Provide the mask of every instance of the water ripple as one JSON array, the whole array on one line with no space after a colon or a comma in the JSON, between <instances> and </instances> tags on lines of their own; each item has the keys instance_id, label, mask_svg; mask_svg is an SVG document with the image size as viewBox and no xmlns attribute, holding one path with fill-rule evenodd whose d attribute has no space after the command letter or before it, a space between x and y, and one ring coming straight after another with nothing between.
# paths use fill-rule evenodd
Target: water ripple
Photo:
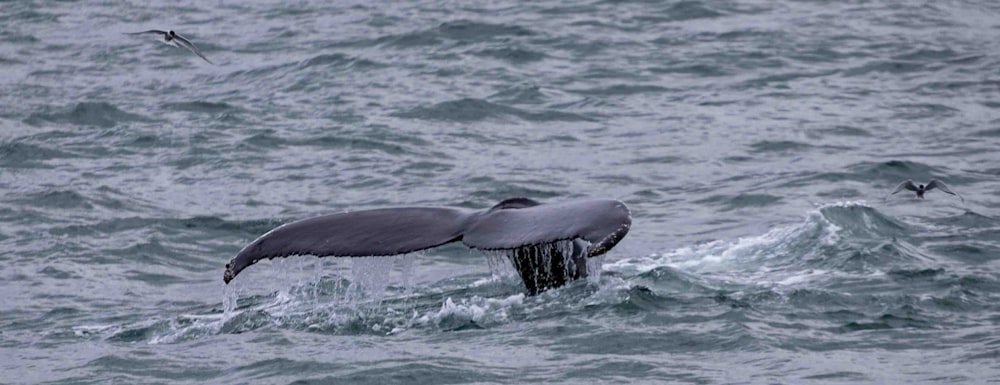
<instances>
[{"instance_id":1,"label":"water ripple","mask_svg":"<svg viewBox=\"0 0 1000 385\"><path fill-rule=\"evenodd\" d=\"M433 3L305 3L259 2L212 5L183 0L169 4L4 2L0 18L0 242L0 345L10 377L26 383L128 382L589 383L982 382L1000 378L994 366L1000 293L996 146L1000 131L996 44L1000 7L984 0L901 5L893 2L630 1ZM328 213L389 206L444 205L482 209L514 195L550 202L585 196L618 197L632 209L633 229L609 255L601 277L526 298L518 278L489 270L485 256L453 245L402 258L385 279L349 259L305 257L263 262L232 285L222 286L221 269L245 244L285 222ZM122 35L152 28L177 30L194 41L217 65L149 38ZM887 193L902 180L923 181L940 178L966 199L933 192L924 199Z\"/></svg>"}]
</instances>

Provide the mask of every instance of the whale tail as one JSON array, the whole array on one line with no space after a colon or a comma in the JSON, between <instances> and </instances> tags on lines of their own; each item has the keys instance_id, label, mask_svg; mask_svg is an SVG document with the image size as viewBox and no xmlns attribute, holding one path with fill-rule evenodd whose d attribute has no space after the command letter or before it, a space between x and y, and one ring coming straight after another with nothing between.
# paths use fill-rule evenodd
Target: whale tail
<instances>
[{"instance_id":1,"label":"whale tail","mask_svg":"<svg viewBox=\"0 0 1000 385\"><path fill-rule=\"evenodd\" d=\"M240 251L226 266L223 279L227 284L246 268L262 260L299 255L315 255L321 257L391 256L413 252L459 241L471 248L502 253L507 256L518 271L529 293L534 294L586 276L586 258L606 253L627 234L631 223L630 212L621 201L606 199L591 199L548 204L542 204L526 198L516 198L503 201L484 211L442 207L400 207L358 211L313 217L283 225L261 236Z\"/></svg>"},{"instance_id":2,"label":"whale tail","mask_svg":"<svg viewBox=\"0 0 1000 385\"><path fill-rule=\"evenodd\" d=\"M319 216L282 225L261 236L245 247L226 265L224 280L227 284L244 269L262 260L300 255L350 257L398 255L434 247L461 239L461 232L470 212L461 209L426 207L404 207L358 211Z\"/></svg>"}]
</instances>

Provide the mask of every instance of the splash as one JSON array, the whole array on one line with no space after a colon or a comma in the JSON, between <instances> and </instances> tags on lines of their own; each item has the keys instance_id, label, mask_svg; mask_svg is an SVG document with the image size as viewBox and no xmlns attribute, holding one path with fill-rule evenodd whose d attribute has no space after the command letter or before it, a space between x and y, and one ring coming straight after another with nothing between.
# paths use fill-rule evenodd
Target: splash
<instances>
[{"instance_id":1,"label":"splash","mask_svg":"<svg viewBox=\"0 0 1000 385\"><path fill-rule=\"evenodd\" d=\"M429 312L415 319L414 323L420 325L433 325L447 329L460 329L468 327L483 327L495 323L505 322L509 317L509 309L524 304L525 294L517 294L505 298L497 299L475 296L461 299L456 303L451 297L447 298L438 310Z\"/></svg>"},{"instance_id":2,"label":"splash","mask_svg":"<svg viewBox=\"0 0 1000 385\"><path fill-rule=\"evenodd\" d=\"M238 302L240 291L236 285L225 285L223 288L223 320L229 320L233 316L238 304Z\"/></svg>"},{"instance_id":3,"label":"splash","mask_svg":"<svg viewBox=\"0 0 1000 385\"><path fill-rule=\"evenodd\" d=\"M415 326L430 324L460 327L483 323L502 322L506 317L506 309L523 301L524 293L504 299L484 299L478 296L445 301L437 311L421 314L416 309L427 306L426 299L413 294L414 267L418 254L412 253L395 257L307 258L274 260L270 269L257 269L250 273L265 277L245 277L224 287L222 314L212 325L216 333L247 331L269 326L300 328L323 333L359 332L364 330L378 334L394 334ZM570 256L583 254L590 245L582 240L565 240L546 244L505 250L479 250L485 255L492 282L518 274L519 269L528 274L530 285L541 288L554 287L553 280L544 277L556 276L561 279L586 277L591 284L600 282L604 256L585 259L586 264L579 264ZM190 330L196 324L204 328L204 322L179 322L180 327L156 338L157 342L169 342L201 333Z\"/></svg>"},{"instance_id":4,"label":"splash","mask_svg":"<svg viewBox=\"0 0 1000 385\"><path fill-rule=\"evenodd\" d=\"M341 258L321 258L276 261L272 269L258 269L259 274L267 274L266 278L243 279L224 286L222 316L216 328L220 331L251 329L270 324L274 325L307 323L307 328L326 330L361 320L362 325L374 314L397 311L407 306L406 298L413 294L413 281L416 252L400 256L386 257L380 256ZM391 298L396 309L388 309L383 306L383 301Z\"/></svg>"},{"instance_id":5,"label":"splash","mask_svg":"<svg viewBox=\"0 0 1000 385\"><path fill-rule=\"evenodd\" d=\"M598 284L601 279L601 274L606 257L606 254L602 254L602 255L594 257L590 257L587 261L587 281L593 284Z\"/></svg>"},{"instance_id":6,"label":"splash","mask_svg":"<svg viewBox=\"0 0 1000 385\"><path fill-rule=\"evenodd\" d=\"M415 316L415 303L410 299L416 253L393 257L322 258L276 261L272 269L260 269L258 274L267 275L265 279L243 279L223 286L222 311L206 308L192 309L192 314L183 314L165 318L154 318L124 325L82 326L74 331L81 336L99 334L115 341L167 344L200 338L206 335L244 332L265 327L286 327L324 333L363 332L383 334L388 331L407 327ZM393 286L392 282L401 282L402 286Z\"/></svg>"},{"instance_id":7,"label":"splash","mask_svg":"<svg viewBox=\"0 0 1000 385\"><path fill-rule=\"evenodd\" d=\"M492 277L495 279L517 276L517 273L512 263L508 252L501 250L480 250L482 254L486 256L488 268Z\"/></svg>"},{"instance_id":8,"label":"splash","mask_svg":"<svg viewBox=\"0 0 1000 385\"><path fill-rule=\"evenodd\" d=\"M393 258L389 257L359 257L357 258L351 258L352 265L351 274L352 278L351 293L351 299L357 301L362 301L369 297L378 302L384 299L385 291L389 284L389 278L391 270L395 262Z\"/></svg>"}]
</instances>

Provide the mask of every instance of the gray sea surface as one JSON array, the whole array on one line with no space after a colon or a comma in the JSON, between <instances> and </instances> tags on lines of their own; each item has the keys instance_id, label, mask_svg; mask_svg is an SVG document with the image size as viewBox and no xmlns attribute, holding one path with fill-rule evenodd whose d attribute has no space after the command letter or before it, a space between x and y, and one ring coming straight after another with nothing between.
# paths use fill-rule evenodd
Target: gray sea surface
<instances>
[{"instance_id":1,"label":"gray sea surface","mask_svg":"<svg viewBox=\"0 0 1000 385\"><path fill-rule=\"evenodd\" d=\"M166 2L0 1L0 383L85 384L140 383L357 384L659 384L1000 383L1000 3L989 1L764 1L760 0L367 2L182 0ZM317 215L390 206L449 206L483 209L511 196L554 202L583 197L619 198L632 210L632 231L602 260L601 276L533 296L479 252L455 244L392 258L321 258L303 256L260 262L224 286L223 267L244 245L280 224ZM947 183L961 198L934 190L921 201L908 191L884 198L903 179L925 183L934 177ZM161 44L155 35L125 35L150 29L174 30L193 41L215 66L184 49Z\"/></svg>"}]
</instances>

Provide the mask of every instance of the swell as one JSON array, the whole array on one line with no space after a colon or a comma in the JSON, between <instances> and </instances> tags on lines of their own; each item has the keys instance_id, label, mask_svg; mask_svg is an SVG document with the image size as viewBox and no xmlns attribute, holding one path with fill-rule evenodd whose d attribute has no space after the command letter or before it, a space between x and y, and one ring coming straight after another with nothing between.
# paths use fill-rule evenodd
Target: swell
<instances>
[{"instance_id":1,"label":"swell","mask_svg":"<svg viewBox=\"0 0 1000 385\"><path fill-rule=\"evenodd\" d=\"M120 124L134 122L152 122L151 118L138 114L124 111L112 104L104 102L81 102L70 108L59 108L54 111L38 112L31 114L24 122L30 125L42 125L46 123L67 124L81 126L93 126L103 128L110 128Z\"/></svg>"},{"instance_id":2,"label":"swell","mask_svg":"<svg viewBox=\"0 0 1000 385\"><path fill-rule=\"evenodd\" d=\"M427 120L436 120L458 122L474 122L492 119L499 119L503 120L513 118L531 122L565 121L569 122L582 121L593 121L589 117L573 113L554 110L533 111L490 102L483 99L465 98L457 100L441 102L430 106L415 108L394 114L398 117Z\"/></svg>"}]
</instances>

